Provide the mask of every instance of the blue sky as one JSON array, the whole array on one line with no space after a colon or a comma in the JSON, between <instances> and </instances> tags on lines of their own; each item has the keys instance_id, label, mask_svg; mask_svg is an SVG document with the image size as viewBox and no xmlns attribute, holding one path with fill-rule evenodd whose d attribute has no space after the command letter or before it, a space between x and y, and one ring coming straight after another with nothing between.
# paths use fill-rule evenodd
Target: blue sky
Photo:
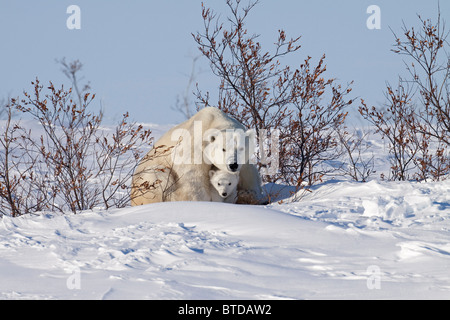
<instances>
[{"instance_id":1,"label":"blue sky","mask_svg":"<svg viewBox=\"0 0 450 320\"><path fill-rule=\"evenodd\" d=\"M102 106L109 121L117 120L127 110L133 119L140 122L165 124L181 122L184 116L173 110L177 95L182 95L185 90L192 67L192 59L200 54L190 34L202 30L201 0L169 0L163 1L141 0L125 1L103 0L39 0L0 0L0 99L9 96L14 97L31 88L30 82L38 76L42 83L51 80L54 84L68 83L54 59L80 60L84 65L82 73L96 94L96 107ZM251 12L247 26L250 32L260 34L260 40L266 50L270 50L279 29L284 29L289 37L303 36L300 41L302 48L281 62L294 66L299 65L309 54L316 62L325 52L328 77L335 78L344 85L353 80L353 97L361 97L371 104L382 104L384 100L383 91L387 82L395 83L399 74L404 73L403 58L391 52L394 38L390 29L401 35L402 20L408 26L419 26L417 15L435 20L437 16L438 1L398 0L393 1L377 0L345 0L337 1L325 0L313 1L262 0ZM201 89L213 92L217 84L205 59L200 58L197 64L196 81ZM70 30L66 27L67 7L74 4L81 8L81 30ZM369 5L378 5L381 10L381 30L369 30L366 26L366 20L371 15L365 12ZM224 18L228 13L223 1L204 0L205 6L212 8ZM441 17L450 24L450 1L440 1Z\"/></svg>"}]
</instances>

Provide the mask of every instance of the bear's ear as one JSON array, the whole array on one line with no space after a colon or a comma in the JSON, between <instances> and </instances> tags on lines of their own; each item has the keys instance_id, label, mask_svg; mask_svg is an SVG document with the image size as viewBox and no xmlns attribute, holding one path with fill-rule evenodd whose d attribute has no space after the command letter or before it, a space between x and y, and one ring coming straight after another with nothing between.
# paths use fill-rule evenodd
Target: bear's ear
<instances>
[{"instance_id":1,"label":"bear's ear","mask_svg":"<svg viewBox=\"0 0 450 320\"><path fill-rule=\"evenodd\" d=\"M209 176L211 180L213 176L214 176L215 172L214 170L210 170L209 172Z\"/></svg>"}]
</instances>

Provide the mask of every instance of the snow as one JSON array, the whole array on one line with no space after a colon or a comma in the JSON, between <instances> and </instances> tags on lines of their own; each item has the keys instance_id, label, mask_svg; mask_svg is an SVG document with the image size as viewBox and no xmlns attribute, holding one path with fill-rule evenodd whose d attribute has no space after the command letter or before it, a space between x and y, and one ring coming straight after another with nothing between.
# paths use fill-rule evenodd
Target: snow
<instances>
[{"instance_id":1,"label":"snow","mask_svg":"<svg viewBox=\"0 0 450 320\"><path fill-rule=\"evenodd\" d=\"M0 299L450 299L450 180L439 182L390 182L374 179L366 183L341 180L325 181L303 195L300 201L290 202L288 188L274 185L265 187L282 189L278 202L263 206L200 202L184 202L162 203L120 209L85 211L78 214L43 213L15 218L4 216L0 219ZM382 153L377 153L377 161L381 162Z\"/></svg>"}]
</instances>

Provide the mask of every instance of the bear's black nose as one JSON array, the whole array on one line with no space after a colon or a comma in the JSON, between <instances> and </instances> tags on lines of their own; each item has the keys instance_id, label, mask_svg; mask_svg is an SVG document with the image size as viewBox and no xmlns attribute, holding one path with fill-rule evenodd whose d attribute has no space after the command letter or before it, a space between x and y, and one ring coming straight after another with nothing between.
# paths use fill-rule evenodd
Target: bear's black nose
<instances>
[{"instance_id":1,"label":"bear's black nose","mask_svg":"<svg viewBox=\"0 0 450 320\"><path fill-rule=\"evenodd\" d=\"M238 169L238 164L236 163L231 164L229 165L229 169L234 172L235 171Z\"/></svg>"},{"instance_id":2,"label":"bear's black nose","mask_svg":"<svg viewBox=\"0 0 450 320\"><path fill-rule=\"evenodd\" d=\"M225 193L222 193L222 196L225 197L227 196L227 193L223 192Z\"/></svg>"}]
</instances>

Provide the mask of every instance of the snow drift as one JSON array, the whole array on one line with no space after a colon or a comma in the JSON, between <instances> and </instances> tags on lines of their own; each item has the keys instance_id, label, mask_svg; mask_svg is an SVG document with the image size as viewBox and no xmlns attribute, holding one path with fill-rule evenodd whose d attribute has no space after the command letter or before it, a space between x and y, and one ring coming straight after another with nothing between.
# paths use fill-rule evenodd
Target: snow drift
<instances>
[{"instance_id":1,"label":"snow drift","mask_svg":"<svg viewBox=\"0 0 450 320\"><path fill-rule=\"evenodd\" d=\"M450 183L400 183L372 181L368 183L344 182L330 182L318 187L300 202L253 206L200 202L161 203L137 207L106 211L100 210L73 215L47 214L15 218L3 217L0 222L0 298L7 299L288 299L450 299Z\"/></svg>"},{"instance_id":2,"label":"snow drift","mask_svg":"<svg viewBox=\"0 0 450 320\"><path fill-rule=\"evenodd\" d=\"M85 211L78 214L44 213L13 218L6 216L0 217L0 298L5 299L418 299L450 299L450 181L434 182L386 182L374 180L366 183L332 180L313 187L296 202L290 201L289 187L267 184L266 189L279 191L278 201L266 206L256 206L206 202L184 202L162 203L121 209ZM372 136L370 142L378 174L387 169L388 163L382 140ZM171 126L151 125L154 135L158 136Z\"/></svg>"}]
</instances>

